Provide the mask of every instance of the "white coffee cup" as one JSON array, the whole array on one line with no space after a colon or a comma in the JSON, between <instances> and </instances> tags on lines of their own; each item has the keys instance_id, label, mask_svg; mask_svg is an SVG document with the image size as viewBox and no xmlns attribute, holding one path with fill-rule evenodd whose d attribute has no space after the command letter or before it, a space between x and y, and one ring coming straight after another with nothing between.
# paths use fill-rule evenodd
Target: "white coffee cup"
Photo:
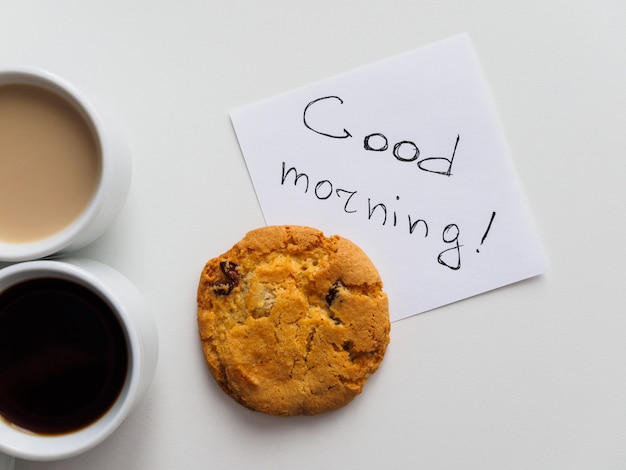
<instances>
[{"instance_id":1,"label":"white coffee cup","mask_svg":"<svg viewBox=\"0 0 626 470\"><path fill-rule=\"evenodd\" d=\"M0 305L8 289L27 281L39 278L61 279L86 287L105 301L116 316L125 336L128 361L128 365L122 387L117 398L106 412L99 418L82 428L59 434L39 434L18 428L0 416L0 470L10 469L14 463L13 458L41 461L63 459L85 452L102 442L122 423L146 392L155 372L158 353L158 337L155 322L140 293L130 281L114 269L95 261L83 259L66 259L62 260L38 260L19 263L0 269ZM50 315L54 315L54 309L50 309Z\"/></svg>"},{"instance_id":2,"label":"white coffee cup","mask_svg":"<svg viewBox=\"0 0 626 470\"><path fill-rule=\"evenodd\" d=\"M131 163L129 149L123 134L116 126L116 122L101 103L96 106L71 84L65 80L49 72L35 68L18 66L0 67L0 87L7 85L28 85L38 87L53 93L66 101L79 113L93 134L100 162L100 170L93 194L85 209L70 223L60 230L43 238L21 242L7 241L0 236L0 261L13 262L38 259L61 253L65 253L82 247L98 238L110 225L121 209L127 197L131 178Z\"/></svg>"}]
</instances>

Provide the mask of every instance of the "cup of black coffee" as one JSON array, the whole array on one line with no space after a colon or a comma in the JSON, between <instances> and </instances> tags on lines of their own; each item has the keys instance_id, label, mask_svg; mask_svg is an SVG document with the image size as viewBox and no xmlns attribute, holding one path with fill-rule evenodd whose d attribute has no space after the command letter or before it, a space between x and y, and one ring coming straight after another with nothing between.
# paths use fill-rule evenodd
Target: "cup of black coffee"
<instances>
[{"instance_id":1,"label":"cup of black coffee","mask_svg":"<svg viewBox=\"0 0 626 470\"><path fill-rule=\"evenodd\" d=\"M99 444L121 424L146 391L155 371L158 352L157 327L139 291L123 276L112 268L94 261L79 259L28 261L0 269L0 452L13 457L35 460L54 460L74 456ZM0 455L0 462L7 458Z\"/></svg>"}]
</instances>

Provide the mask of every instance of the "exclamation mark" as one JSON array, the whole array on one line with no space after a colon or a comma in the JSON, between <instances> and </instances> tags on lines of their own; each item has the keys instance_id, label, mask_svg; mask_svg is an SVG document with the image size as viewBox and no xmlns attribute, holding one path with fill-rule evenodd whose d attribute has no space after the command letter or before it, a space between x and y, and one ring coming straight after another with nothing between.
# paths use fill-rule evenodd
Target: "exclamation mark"
<instances>
[{"instance_id":1,"label":"exclamation mark","mask_svg":"<svg viewBox=\"0 0 626 470\"><path fill-rule=\"evenodd\" d=\"M492 212L491 218L489 222L488 226L481 240L480 246L482 246L490 230L496 214L495 210L494 212ZM476 252L480 252L478 248L477 247Z\"/></svg>"}]
</instances>

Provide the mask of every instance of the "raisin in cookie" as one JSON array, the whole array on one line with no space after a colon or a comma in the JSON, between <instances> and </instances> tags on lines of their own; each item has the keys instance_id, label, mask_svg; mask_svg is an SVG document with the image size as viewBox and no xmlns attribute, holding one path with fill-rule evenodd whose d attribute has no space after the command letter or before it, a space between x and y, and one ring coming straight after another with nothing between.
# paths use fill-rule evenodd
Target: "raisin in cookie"
<instances>
[{"instance_id":1,"label":"raisin in cookie","mask_svg":"<svg viewBox=\"0 0 626 470\"><path fill-rule=\"evenodd\" d=\"M363 251L350 241L337 235L330 237L313 228L297 226L270 226L251 231L227 252L209 261L203 269L197 293L199 331L204 353L209 369L223 391L247 408L274 415L313 415L344 406L360 393L367 378L376 371L383 358L389 339L390 327L387 296L382 290L382 281L375 267Z\"/></svg>"}]
</instances>

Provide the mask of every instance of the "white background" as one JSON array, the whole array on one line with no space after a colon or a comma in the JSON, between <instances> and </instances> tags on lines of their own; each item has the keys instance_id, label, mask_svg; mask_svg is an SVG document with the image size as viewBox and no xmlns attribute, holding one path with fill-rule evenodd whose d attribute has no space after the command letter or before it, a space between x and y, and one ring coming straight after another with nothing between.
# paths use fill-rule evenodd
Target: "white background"
<instances>
[{"instance_id":1,"label":"white background","mask_svg":"<svg viewBox=\"0 0 626 470\"><path fill-rule=\"evenodd\" d=\"M626 142L626 5L622 0L552 1L441 0L415 1L217 1L3 0L0 6L0 62L39 66L53 71L106 102L117 113L132 145L135 172L127 205L110 231L80 254L108 263L126 275L145 293L160 329L161 357L153 384L141 405L108 441L82 456L56 463L17 462L17 470L290 468L553 469L626 469L626 291L623 271L626 260ZM463 32L469 32L491 90L517 170L550 265L545 275L392 324L391 344L382 367L368 382L362 395L342 410L317 417L276 418L248 411L223 394L208 374L197 338L194 295L203 262L225 251L248 230L265 224L228 116L230 109Z\"/></svg>"}]
</instances>

